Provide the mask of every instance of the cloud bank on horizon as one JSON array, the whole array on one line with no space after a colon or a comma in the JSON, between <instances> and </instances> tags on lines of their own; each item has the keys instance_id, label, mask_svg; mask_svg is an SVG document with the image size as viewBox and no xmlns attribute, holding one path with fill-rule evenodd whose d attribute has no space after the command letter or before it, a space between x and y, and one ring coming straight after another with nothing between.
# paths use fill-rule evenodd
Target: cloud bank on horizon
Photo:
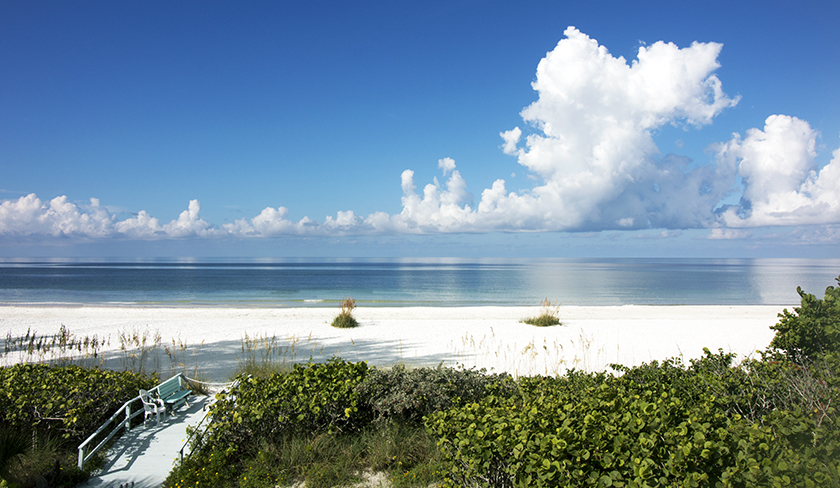
<instances>
[{"instance_id":1,"label":"cloud bank on horizon","mask_svg":"<svg viewBox=\"0 0 840 488\"><path fill-rule=\"evenodd\" d=\"M437 163L446 182L442 183L436 178L419 192L411 169L401 173L402 209L397 215L378 211L363 218L349 209L318 222L306 217L298 221L289 220L287 207L266 208L257 216L216 227L200 218L200 203L193 199L177 219L164 224L144 211L121 221L94 197L85 205L74 204L64 195L45 202L34 194L0 202L0 235L42 235L102 238L119 236L140 239L198 237L305 236L506 232L529 231L582 231L664 229L710 229L709 238L742 237L745 228L840 223L840 147L833 152L831 161L821 169L816 165L818 132L803 120L787 115L769 115L762 130L757 127L710 146L712 161L701 166L682 156L661 153L654 141L656 130L670 124L690 130L712 123L715 116L739 103L739 97L728 97L715 73L722 44L696 42L685 48L661 41L639 48L637 58L629 63L572 26L568 28L563 39L540 61L533 86L539 98L520 113L527 126L501 132L501 151L516 158L536 182L528 191L508 191L502 178L481 192L477 205L453 159L444 157Z\"/></svg>"}]
</instances>

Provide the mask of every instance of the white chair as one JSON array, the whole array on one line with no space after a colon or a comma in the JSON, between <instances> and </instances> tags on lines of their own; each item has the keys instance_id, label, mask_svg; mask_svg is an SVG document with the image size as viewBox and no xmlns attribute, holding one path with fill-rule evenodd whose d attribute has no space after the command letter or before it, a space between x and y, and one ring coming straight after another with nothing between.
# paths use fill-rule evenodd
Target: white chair
<instances>
[{"instance_id":1,"label":"white chair","mask_svg":"<svg viewBox=\"0 0 840 488\"><path fill-rule=\"evenodd\" d=\"M154 414L156 417L156 423L160 424L160 416L162 412L165 416L165 407L162 401L153 397L148 390L139 390L139 395L144 407L145 414L144 421L150 416Z\"/></svg>"}]
</instances>

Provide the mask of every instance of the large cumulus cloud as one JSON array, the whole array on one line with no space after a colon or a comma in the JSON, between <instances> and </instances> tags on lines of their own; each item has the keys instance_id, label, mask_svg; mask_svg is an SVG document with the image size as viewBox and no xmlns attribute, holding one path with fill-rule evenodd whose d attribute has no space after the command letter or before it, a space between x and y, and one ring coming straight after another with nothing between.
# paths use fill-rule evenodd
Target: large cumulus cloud
<instances>
[{"instance_id":1,"label":"large cumulus cloud","mask_svg":"<svg viewBox=\"0 0 840 488\"><path fill-rule=\"evenodd\" d=\"M696 42L684 49L663 41L639 49L637 57L630 64L573 27L566 29L565 38L539 63L533 87L539 98L521 112L527 131L517 127L501 133L503 151L517 158L519 163L539 180L528 192L508 192L503 178L482 192L477 208L455 204L467 185L456 171L447 186L450 198L438 199L439 183L427 186L422 201L413 192L412 172L403 173L403 222L410 227L441 231L593 230L658 228L667 229L711 228L711 239L749 235L729 228L840 223L840 148L830 163L820 170L815 166L817 132L804 121L783 114L768 117L764 130L750 129L745 137L735 134L730 141L712 145L716 156L704 165L674 154L662 155L654 140L655 131L668 123L690 130L709 124L722 111L737 104L740 97L728 97L715 73L722 44ZM723 205L724 200L742 191L739 205Z\"/></svg>"},{"instance_id":2,"label":"large cumulus cloud","mask_svg":"<svg viewBox=\"0 0 840 488\"><path fill-rule=\"evenodd\" d=\"M825 224L840 222L840 148L834 151L832 160L823 169L818 169L815 163L818 133L805 121L785 115L772 115L766 119L764 129L749 129L745 137L735 134L731 140L716 147L720 165L737 165L738 173L744 181L744 189L740 204L727 207L720 217L721 224L730 227L747 227L781 225Z\"/></svg>"},{"instance_id":3,"label":"large cumulus cloud","mask_svg":"<svg viewBox=\"0 0 840 488\"><path fill-rule=\"evenodd\" d=\"M319 222L306 217L293 222L286 207L268 207L255 216L216 227L200 217L200 203L193 199L177 219L164 224L144 211L120 221L95 199L78 205L61 196L45 202L33 194L0 203L0 235L40 235L106 237L119 236L144 239L229 236L246 237L294 235L315 236L376 234L514 231L597 231L615 229L664 229L663 236L679 229L709 228L711 239L745 238L751 227L840 223L840 149L834 151L832 160L820 169L816 163L819 133L803 120L785 115L768 116L763 129L754 128L711 146L711 160L699 163L683 156L661 153L654 140L657 130L669 124L693 131L711 123L719 113L736 105L740 98L727 95L715 73L722 44L697 42L682 48L666 41L640 47L634 60L613 56L608 49L575 28L568 27L562 40L540 61L532 84L538 98L521 112L524 125L501 132L501 151L514 157L535 182L529 190L509 191L503 178L480 191L477 203L455 161L447 157L437 161L443 180L436 179L419 189L411 169L403 171L399 180L403 193L399 213L376 212L364 217L346 209ZM834 230L819 238L837 239Z\"/></svg>"},{"instance_id":4,"label":"large cumulus cloud","mask_svg":"<svg viewBox=\"0 0 840 488\"><path fill-rule=\"evenodd\" d=\"M706 226L713 220L713 208L732 188L733 167L691 167L689 159L660 155L651 133L665 124L680 124L692 127L710 123L715 115L738 102L724 93L719 79L714 75L721 44L699 42L682 49L673 44L661 42L639 49L637 59L628 63L573 27L566 29L565 38L539 63L533 87L539 98L520 114L533 132L522 141L523 130L518 127L502 133L503 149L541 181L528 192L506 192L505 180L498 180L483 192L477 209L453 208L450 202L440 202L439 211L408 215L416 225L447 231L454 227L472 230L595 230L658 227L675 228ZM416 207L411 199L403 208L410 210Z\"/></svg>"}]
</instances>

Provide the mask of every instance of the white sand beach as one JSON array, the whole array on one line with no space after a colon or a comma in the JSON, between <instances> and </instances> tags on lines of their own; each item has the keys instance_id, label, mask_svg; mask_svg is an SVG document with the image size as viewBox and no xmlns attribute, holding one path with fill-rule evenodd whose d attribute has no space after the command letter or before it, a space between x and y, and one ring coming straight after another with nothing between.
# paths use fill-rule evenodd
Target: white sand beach
<instances>
[{"instance_id":1,"label":"white sand beach","mask_svg":"<svg viewBox=\"0 0 840 488\"><path fill-rule=\"evenodd\" d=\"M353 313L361 325L354 329L337 329L328 325L338 312L337 308L165 308L130 306L24 306L0 305L0 332L7 345L31 331L41 335L54 335L62 324L78 339L95 335L109 342L103 349L106 367L119 367L121 362L132 360L129 353L121 351L119 336L146 335L149 345L157 332L161 336L156 358L148 358L164 374L174 369L198 370L211 381L227 381L235 373L237 362L243 359L243 338L276 338L274 361L322 361L334 355L353 361L366 360L372 365L384 366L402 363L413 365L461 365L520 375L558 374L572 367L589 371L606 369L611 362L630 366L680 355L684 361L701 356L703 348L720 349L745 357L767 347L775 332L770 330L783 306L561 306L558 313L563 326L540 328L518 322L522 319L540 314L540 307L459 307L359 308ZM30 357L18 349L0 356L0 365L15 363Z\"/></svg>"}]
</instances>

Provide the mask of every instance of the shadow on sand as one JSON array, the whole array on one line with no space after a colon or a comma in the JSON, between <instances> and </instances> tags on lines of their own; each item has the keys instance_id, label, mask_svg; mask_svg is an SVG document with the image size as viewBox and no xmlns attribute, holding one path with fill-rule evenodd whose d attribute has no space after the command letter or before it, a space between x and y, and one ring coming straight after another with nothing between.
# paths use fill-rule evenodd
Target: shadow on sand
<instances>
[{"instance_id":1,"label":"shadow on sand","mask_svg":"<svg viewBox=\"0 0 840 488\"><path fill-rule=\"evenodd\" d=\"M289 363L323 362L335 355L351 362L366 361L373 366L389 366L397 364L407 364L417 366L436 366L442 362L451 363L457 358L452 354L441 353L431 354L416 354L416 344L404 341L363 339L323 338L309 340L305 339L277 340L280 351L276 351L270 357L272 364ZM146 370L157 370L162 379L183 372L187 377L212 382L229 382L234 378L238 367L243 363L247 353L243 351L242 340L213 342L201 345L189 346L183 357L173 360L160 347L150 353L147 358ZM104 366L110 369L122 369L123 358L112 356L106 360ZM252 353L259 362L263 351L257 349Z\"/></svg>"}]
</instances>

